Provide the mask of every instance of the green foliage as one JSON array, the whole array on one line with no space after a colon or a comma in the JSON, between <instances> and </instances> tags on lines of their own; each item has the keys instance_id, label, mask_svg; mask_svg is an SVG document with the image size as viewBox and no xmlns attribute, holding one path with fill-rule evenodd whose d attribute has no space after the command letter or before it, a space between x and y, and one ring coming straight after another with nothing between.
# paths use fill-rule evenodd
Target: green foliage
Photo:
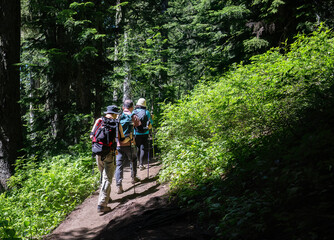
<instances>
[{"instance_id":1,"label":"green foliage","mask_svg":"<svg viewBox=\"0 0 334 240\"><path fill-rule=\"evenodd\" d=\"M22 150L27 154L33 156L41 157L46 156L53 155L61 152L68 153L70 148L68 144L74 143L78 143L85 144L87 141L87 137L90 131L93 121L91 115L79 114L71 114L69 113L64 116L64 124L66 124L66 131L63 136L63 139L57 139L54 134L53 126L48 123L48 114L42 109L37 109L37 108L33 110L35 122L26 128L28 136L26 140L25 146ZM29 122L29 117L28 113L25 117L25 121Z\"/></svg>"},{"instance_id":2,"label":"green foliage","mask_svg":"<svg viewBox=\"0 0 334 240\"><path fill-rule=\"evenodd\" d=\"M307 1L287 1L283 0L223 1L214 0L208 1L192 1L175 0L168 1L169 7L166 16L168 24L164 26L168 30L169 75L175 84L177 83L182 93L192 89L199 79L208 81L216 79L230 68L232 64L242 61L249 63L249 58L254 55L263 53L273 47L281 46L284 41L292 42L295 35L299 32L311 33L314 29L315 25L320 23L314 18L321 15L320 21L330 21L331 17L322 15L325 11L323 5ZM327 7L328 13L332 11L332 7Z\"/></svg>"},{"instance_id":3,"label":"green foliage","mask_svg":"<svg viewBox=\"0 0 334 240\"><path fill-rule=\"evenodd\" d=\"M332 55L334 48L333 33L326 29L321 28L310 36L300 35L285 54L280 53L280 49L273 49L264 54L253 57L248 65L236 65L216 83L201 82L190 95L174 105L166 105L164 109L163 120L157 136L157 141L161 149L164 168L161 174L161 181L170 181L172 189L185 206L191 206L198 211L202 219L212 227L220 237L228 239L274 239L282 233L285 239L308 239L312 236L330 240L330 220L334 215L322 215L329 211L330 196L333 191L333 180L328 181L333 175L333 145L333 114L331 110L334 105L334 80L333 76L334 62ZM318 211L321 224L311 224L312 214ZM313 201L320 205L315 208L308 205ZM306 214L307 208L312 213ZM203 203L193 205L194 202Z\"/></svg>"},{"instance_id":4,"label":"green foliage","mask_svg":"<svg viewBox=\"0 0 334 240\"><path fill-rule=\"evenodd\" d=\"M247 146L251 147L262 143L264 136L271 136L286 130L288 136L302 120L303 112L310 108L321 109L329 93L324 94L332 76L326 69L331 67L332 62L325 50L331 43L325 38L317 37L319 42L301 36L288 55L281 55L291 46L253 58L254 64L243 66L232 65L243 61L248 64L251 56L264 52L272 47L283 46L282 42L291 43L296 32L310 32L319 21L325 21L330 27L333 22L333 0L325 1L320 5L315 1L255 0L251 1L185 0L162 1L158 0L121 2L117 7L115 1L69 1L23 0L22 5L22 26L21 102L26 142L23 150L30 156L42 156L69 149L69 145L80 142L89 131L94 117L99 116L102 106L113 103L121 104L125 79L129 79L133 100L145 97L156 118L160 119L160 102L176 102L181 97L187 95L200 80L200 84L189 98L185 97L179 104L165 106L164 121L160 133L166 168L162 175L164 180L173 179L172 187L182 185L194 189L203 188L204 192L209 189L201 179L219 179L225 177L225 169L237 165L248 151ZM210 209L218 209L213 196L208 203ZM218 83L213 83L230 68L235 70L229 73ZM174 161L181 167L172 169ZM174 148L171 139L179 146ZM191 169L192 164L199 170Z\"/></svg>"},{"instance_id":5,"label":"green foliage","mask_svg":"<svg viewBox=\"0 0 334 240\"><path fill-rule=\"evenodd\" d=\"M267 48L269 44L268 41L254 37L255 38L253 38L249 40L245 40L243 44L244 44L246 53L247 52L255 52L263 48Z\"/></svg>"},{"instance_id":6,"label":"green foliage","mask_svg":"<svg viewBox=\"0 0 334 240\"><path fill-rule=\"evenodd\" d=\"M70 145L77 144L82 133L88 133L93 117L98 117L104 104L103 94L108 90L107 86L103 86L103 79L113 67L107 56L109 46L113 45L115 29L113 28L114 20L109 9L113 6L111 2L91 1L69 1L61 0L52 2L43 0L24 1L23 22L23 38L21 84L22 82L21 101L24 116L26 144L25 148L29 154L38 154L38 152L48 152L64 150Z\"/></svg>"},{"instance_id":7,"label":"green foliage","mask_svg":"<svg viewBox=\"0 0 334 240\"><path fill-rule=\"evenodd\" d=\"M42 238L42 236L49 233L79 204L97 188L98 180L97 174L92 175L92 159L87 151L87 146L77 145L71 148L72 155L58 155L54 157L45 158L41 164L34 158L25 159L23 158L17 162L15 175L9 179L10 190L0 195L0 239L19 237L24 239L29 238Z\"/></svg>"},{"instance_id":8,"label":"green foliage","mask_svg":"<svg viewBox=\"0 0 334 240\"><path fill-rule=\"evenodd\" d=\"M120 104L123 98L125 86L129 85L131 98L145 97L155 116L159 118L160 111L159 102L173 102L190 92L199 81L215 81L235 63L242 61L248 62L250 57L290 39L299 31L309 31L318 20L314 16L318 16L323 20L331 20L331 1L321 5L304 1L265 0L243 1L219 1L215 0L205 1L194 0L190 1L179 0L165 1L156 0L142 1L138 0L122 2L117 6L115 1L69 1L61 0L55 1L33 0L22 2L22 38L23 36L21 79L22 84L21 101L26 129L27 149L31 139L36 139L32 144L44 152L46 144L39 144L40 139L50 142L49 146L65 147L77 143L78 139L75 132L69 132L68 123L63 120L75 114L89 114L95 118L99 116L101 108L113 103Z\"/></svg>"}]
</instances>

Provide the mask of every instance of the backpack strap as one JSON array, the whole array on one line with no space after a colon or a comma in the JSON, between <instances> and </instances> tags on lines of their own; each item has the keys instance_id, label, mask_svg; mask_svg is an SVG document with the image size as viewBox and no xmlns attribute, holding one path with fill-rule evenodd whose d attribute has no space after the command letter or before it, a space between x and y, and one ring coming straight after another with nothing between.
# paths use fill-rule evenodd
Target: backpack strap
<instances>
[{"instance_id":1,"label":"backpack strap","mask_svg":"<svg viewBox=\"0 0 334 240\"><path fill-rule=\"evenodd\" d=\"M109 133L105 135L107 135L107 143L106 141L107 146L109 146L110 140L110 138ZM104 123L106 118L104 117L102 117L102 120L101 125Z\"/></svg>"},{"instance_id":2,"label":"backpack strap","mask_svg":"<svg viewBox=\"0 0 334 240\"><path fill-rule=\"evenodd\" d=\"M107 134L107 145L109 145L110 142L110 135L108 131L108 134ZM109 130L108 130L109 131Z\"/></svg>"},{"instance_id":3,"label":"backpack strap","mask_svg":"<svg viewBox=\"0 0 334 240\"><path fill-rule=\"evenodd\" d=\"M118 140L119 126L119 119L113 119L112 121L116 124L115 129L115 141L113 141L111 146L110 146L112 151L115 150L116 150ZM107 136L108 146L110 142L109 135L109 133Z\"/></svg>"},{"instance_id":4,"label":"backpack strap","mask_svg":"<svg viewBox=\"0 0 334 240\"><path fill-rule=\"evenodd\" d=\"M97 123L94 129L93 130L93 137L92 141L95 142L97 141L96 136L98 130L102 125L103 121L102 118L103 117L99 118Z\"/></svg>"}]
</instances>

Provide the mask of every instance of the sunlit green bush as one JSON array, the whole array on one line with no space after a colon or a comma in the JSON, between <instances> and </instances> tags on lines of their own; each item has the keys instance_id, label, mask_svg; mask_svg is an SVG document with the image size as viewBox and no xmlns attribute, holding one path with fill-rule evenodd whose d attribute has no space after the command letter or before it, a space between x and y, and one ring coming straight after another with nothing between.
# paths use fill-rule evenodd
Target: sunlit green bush
<instances>
[{"instance_id":1,"label":"sunlit green bush","mask_svg":"<svg viewBox=\"0 0 334 240\"><path fill-rule=\"evenodd\" d=\"M212 227L221 238L230 239L257 239L258 234L269 228L264 219L273 208L275 186L290 186L280 191L290 191L290 187L296 185L291 191L301 191L303 185L292 174L297 173L293 167L303 163L305 154L295 155L293 160L288 150L295 141L307 131L310 113L314 112L315 117L329 111L333 102L334 64L334 48L333 33L326 29L321 28L309 36L301 35L297 37L295 43L282 49L274 49L264 54L253 57L250 65L237 65L217 82L199 84L191 94L176 104L165 106L162 125L157 135L158 142L161 149L164 168L161 174L161 181L170 181L172 189L186 205L197 208L202 219L212 219L216 221ZM290 224L301 218L283 217L278 214L273 221L287 221L280 226L288 226L288 218ZM281 194L285 198L302 197L294 192ZM301 222L298 227L303 228L309 223ZM281 164L286 161L285 167L278 168L276 164ZM297 148L300 154L309 149ZM308 166L300 172L307 172L312 167ZM278 180L273 176L267 176L268 172L277 175ZM290 201L280 199L274 204ZM326 164L327 159L324 163L330 169L331 164ZM293 232L290 226L289 233ZM265 188L260 184L266 184Z\"/></svg>"},{"instance_id":2,"label":"sunlit green bush","mask_svg":"<svg viewBox=\"0 0 334 240\"><path fill-rule=\"evenodd\" d=\"M253 143L262 136L268 135L293 125L298 119L303 110L311 106L321 105L321 95L333 85L333 40L329 31L321 30L309 37L299 36L295 43L290 47L290 51L285 54L281 54L279 49L274 49L264 54L252 58L252 64L235 66L235 69L223 76L218 83L200 83L190 96L176 104L165 106L162 125L158 133L158 142L162 151L165 168L162 174L162 180L170 180L173 184L186 183L195 184L206 180L206 176L223 174L224 166L234 160L229 153L232 147L238 144Z\"/></svg>"},{"instance_id":3,"label":"sunlit green bush","mask_svg":"<svg viewBox=\"0 0 334 240\"><path fill-rule=\"evenodd\" d=\"M60 155L44 159L42 163L38 163L33 159L22 159L18 161L15 175L10 178L9 184L11 190L0 195L0 239L7 238L11 239L15 237L28 238L32 237L39 238L53 230L71 211L96 189L98 181L96 174L92 174L92 159L89 153L79 153L74 151L80 147L77 146L72 148L74 152L72 155Z\"/></svg>"}]
</instances>

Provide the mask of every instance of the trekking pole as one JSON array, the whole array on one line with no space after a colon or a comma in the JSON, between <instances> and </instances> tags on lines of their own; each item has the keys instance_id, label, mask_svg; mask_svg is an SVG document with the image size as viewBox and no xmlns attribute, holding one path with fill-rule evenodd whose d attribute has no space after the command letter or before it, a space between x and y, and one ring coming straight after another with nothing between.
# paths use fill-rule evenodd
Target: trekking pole
<instances>
[{"instance_id":1,"label":"trekking pole","mask_svg":"<svg viewBox=\"0 0 334 240\"><path fill-rule=\"evenodd\" d=\"M130 133L131 138L130 136L130 153L131 157L132 167L133 174L134 174L136 170L135 169L133 158L132 149L132 142L133 134L132 137ZM134 193L135 195L135 181L133 184ZM135 179L135 175L134 178L132 179Z\"/></svg>"},{"instance_id":2,"label":"trekking pole","mask_svg":"<svg viewBox=\"0 0 334 240\"><path fill-rule=\"evenodd\" d=\"M94 174L94 154L92 154L93 161L92 162L92 177Z\"/></svg>"},{"instance_id":3,"label":"trekking pole","mask_svg":"<svg viewBox=\"0 0 334 240\"><path fill-rule=\"evenodd\" d=\"M147 177L149 180L149 164L150 158L149 160L150 152L150 141L149 137L147 142L148 148L148 160L147 171L148 169L147 173Z\"/></svg>"},{"instance_id":4,"label":"trekking pole","mask_svg":"<svg viewBox=\"0 0 334 240\"><path fill-rule=\"evenodd\" d=\"M150 158L149 160L151 146L150 143L150 142L152 139L152 143L153 153L152 151L153 155L153 159L154 157L154 150L153 145L154 141L153 134L154 133L153 130L153 124L152 126L151 135L151 139L149 139L148 140L148 165L147 170L148 168L147 176L149 179L149 164Z\"/></svg>"},{"instance_id":5,"label":"trekking pole","mask_svg":"<svg viewBox=\"0 0 334 240\"><path fill-rule=\"evenodd\" d=\"M152 158L153 160L155 156L155 152L154 145L155 147L154 142L154 130L152 125Z\"/></svg>"}]
</instances>

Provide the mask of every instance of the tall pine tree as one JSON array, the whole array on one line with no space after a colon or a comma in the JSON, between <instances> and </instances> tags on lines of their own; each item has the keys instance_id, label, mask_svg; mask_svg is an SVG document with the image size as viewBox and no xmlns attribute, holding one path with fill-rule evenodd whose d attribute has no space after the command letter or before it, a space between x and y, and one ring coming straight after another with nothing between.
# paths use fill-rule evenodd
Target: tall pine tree
<instances>
[{"instance_id":1,"label":"tall pine tree","mask_svg":"<svg viewBox=\"0 0 334 240\"><path fill-rule=\"evenodd\" d=\"M19 154L19 151L22 147L22 131L20 106L18 102L20 99L20 88L19 67L15 64L19 64L20 60L20 0L1 0L0 3L0 190L7 187L6 180L12 175L14 167L13 166Z\"/></svg>"}]
</instances>

